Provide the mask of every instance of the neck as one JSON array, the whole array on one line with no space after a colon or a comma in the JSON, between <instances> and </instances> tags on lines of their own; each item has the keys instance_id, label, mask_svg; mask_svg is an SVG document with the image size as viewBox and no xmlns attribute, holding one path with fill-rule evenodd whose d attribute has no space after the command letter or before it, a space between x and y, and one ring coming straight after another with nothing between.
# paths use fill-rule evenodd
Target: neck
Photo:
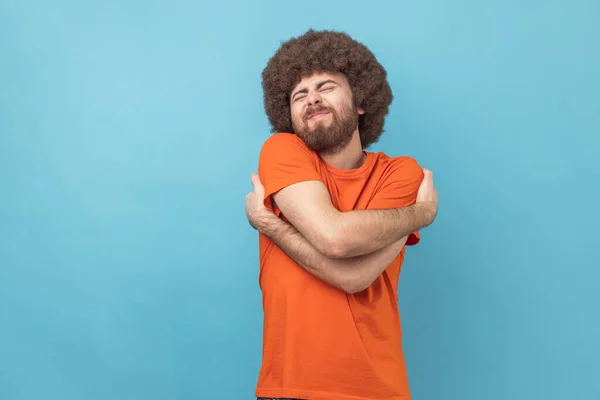
<instances>
[{"instance_id":1,"label":"neck","mask_svg":"<svg viewBox=\"0 0 600 400\"><path fill-rule=\"evenodd\" d=\"M358 128L353 134L349 143L342 149L334 153L320 153L319 155L323 161L337 169L346 170L359 168L364 162L366 157L363 151Z\"/></svg>"}]
</instances>

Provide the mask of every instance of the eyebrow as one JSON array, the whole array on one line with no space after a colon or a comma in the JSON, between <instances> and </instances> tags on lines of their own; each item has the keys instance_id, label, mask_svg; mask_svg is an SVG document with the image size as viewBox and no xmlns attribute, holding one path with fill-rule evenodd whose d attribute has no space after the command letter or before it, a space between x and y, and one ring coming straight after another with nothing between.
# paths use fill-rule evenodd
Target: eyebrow
<instances>
[{"instance_id":1,"label":"eyebrow","mask_svg":"<svg viewBox=\"0 0 600 400\"><path fill-rule=\"evenodd\" d=\"M323 86L328 83L332 83L338 85L338 84L335 80L331 79L327 79L318 83L316 87L319 89ZM299 90L295 92L294 92L290 98L292 99L298 95L299 94L304 93L308 93L308 89L307 88L303 88Z\"/></svg>"}]
</instances>

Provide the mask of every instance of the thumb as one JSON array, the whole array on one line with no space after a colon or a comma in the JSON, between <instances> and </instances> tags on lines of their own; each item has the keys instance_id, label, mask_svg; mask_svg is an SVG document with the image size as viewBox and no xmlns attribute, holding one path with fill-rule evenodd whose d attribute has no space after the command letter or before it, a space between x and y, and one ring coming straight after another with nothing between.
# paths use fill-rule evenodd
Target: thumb
<instances>
[{"instance_id":1,"label":"thumb","mask_svg":"<svg viewBox=\"0 0 600 400\"><path fill-rule=\"evenodd\" d=\"M264 190L264 188L262 184L258 175L259 174L253 173L251 175L251 181L255 188L256 191L256 189L260 190Z\"/></svg>"},{"instance_id":2,"label":"thumb","mask_svg":"<svg viewBox=\"0 0 600 400\"><path fill-rule=\"evenodd\" d=\"M433 175L431 170L424 168L423 170L424 176L423 180L431 180Z\"/></svg>"}]
</instances>

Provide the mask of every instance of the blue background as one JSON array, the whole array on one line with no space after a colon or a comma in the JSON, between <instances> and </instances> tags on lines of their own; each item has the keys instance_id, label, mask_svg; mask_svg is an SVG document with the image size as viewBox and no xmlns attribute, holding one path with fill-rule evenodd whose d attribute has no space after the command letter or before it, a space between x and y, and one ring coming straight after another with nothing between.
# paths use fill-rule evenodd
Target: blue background
<instances>
[{"instance_id":1,"label":"blue background","mask_svg":"<svg viewBox=\"0 0 600 400\"><path fill-rule=\"evenodd\" d=\"M408 252L399 290L409 375L415 400L600 399L600 264L597 260L600 182L600 51L600 3L593 1L497 1L305 2L81 1L1 0L0 17L0 400L138 399L252 399L260 362L262 312L258 280L257 234L245 222L244 201L260 147L270 133L262 105L260 71L281 42L310 28L345 30L370 47L387 69L395 98L383 138L372 150L415 157L424 166L432 169L440 195L440 212L436 224L423 232L422 244Z\"/></svg>"}]
</instances>

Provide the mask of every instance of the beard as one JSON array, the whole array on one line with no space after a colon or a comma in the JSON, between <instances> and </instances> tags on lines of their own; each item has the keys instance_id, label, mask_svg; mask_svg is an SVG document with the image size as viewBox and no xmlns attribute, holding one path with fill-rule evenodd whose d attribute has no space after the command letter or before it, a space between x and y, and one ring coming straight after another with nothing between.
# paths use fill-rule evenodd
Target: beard
<instances>
[{"instance_id":1,"label":"beard","mask_svg":"<svg viewBox=\"0 0 600 400\"><path fill-rule=\"evenodd\" d=\"M355 105L351 106L345 106L341 108L339 113L333 108L323 106L309 107L306 111L301 121L293 124L294 132L297 136L301 138L308 148L318 153L334 154L345 148L347 144L351 141L353 133L358 128L358 117ZM315 123L310 128L308 118L316 112L330 112L333 120L328 124L322 120Z\"/></svg>"}]
</instances>

